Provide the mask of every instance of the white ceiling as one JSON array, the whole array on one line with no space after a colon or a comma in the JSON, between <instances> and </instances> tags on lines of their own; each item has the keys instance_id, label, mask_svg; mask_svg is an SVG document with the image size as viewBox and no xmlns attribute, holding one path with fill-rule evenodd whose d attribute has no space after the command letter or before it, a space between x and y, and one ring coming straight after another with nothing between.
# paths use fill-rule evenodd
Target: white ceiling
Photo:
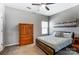
<instances>
[{"instance_id":1,"label":"white ceiling","mask_svg":"<svg viewBox=\"0 0 79 59\"><path fill-rule=\"evenodd\" d=\"M48 11L45 9L44 8L40 9L40 6L34 6L30 3L8 3L4 5L7 5L5 6L11 7L22 10L27 11L38 13L46 16L50 16L63 11L73 7L79 5L78 3L57 3L49 5L46 5L49 7L50 11ZM31 9L26 8L26 7L30 7Z\"/></svg>"}]
</instances>

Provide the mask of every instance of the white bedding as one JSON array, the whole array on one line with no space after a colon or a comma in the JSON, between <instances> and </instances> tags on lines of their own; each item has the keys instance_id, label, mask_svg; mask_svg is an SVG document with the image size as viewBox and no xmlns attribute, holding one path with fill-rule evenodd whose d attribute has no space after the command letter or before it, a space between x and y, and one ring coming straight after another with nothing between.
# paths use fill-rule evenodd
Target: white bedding
<instances>
[{"instance_id":1,"label":"white bedding","mask_svg":"<svg viewBox=\"0 0 79 59\"><path fill-rule=\"evenodd\" d=\"M68 38L58 37L54 37L50 35L48 36L44 36L38 37L38 41L39 40L42 42L55 49L55 52L59 52L58 51L72 43L72 38Z\"/></svg>"}]
</instances>

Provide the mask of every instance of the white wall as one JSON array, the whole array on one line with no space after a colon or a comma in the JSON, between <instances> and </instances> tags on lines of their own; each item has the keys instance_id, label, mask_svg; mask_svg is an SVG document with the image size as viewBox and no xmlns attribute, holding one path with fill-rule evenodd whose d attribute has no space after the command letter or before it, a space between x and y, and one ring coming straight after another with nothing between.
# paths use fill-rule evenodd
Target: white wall
<instances>
[{"instance_id":1,"label":"white wall","mask_svg":"<svg viewBox=\"0 0 79 59\"><path fill-rule=\"evenodd\" d=\"M3 49L3 44L4 46L3 41L3 27L4 15L4 9L5 11L4 6L3 4L0 4L0 51L4 50Z\"/></svg>"},{"instance_id":2,"label":"white wall","mask_svg":"<svg viewBox=\"0 0 79 59\"><path fill-rule=\"evenodd\" d=\"M41 15L29 12L20 10L14 8L8 7L6 5L5 10L5 20L6 26L5 30L6 28L5 32L6 30L5 35L5 45L16 44L20 43L19 42L19 33L18 24L22 22L32 24L34 24L34 38L35 40L37 36L41 35L41 21L43 20L48 21L48 17Z\"/></svg>"},{"instance_id":3,"label":"white wall","mask_svg":"<svg viewBox=\"0 0 79 59\"><path fill-rule=\"evenodd\" d=\"M51 16L49 18L50 21L49 22L50 29L49 30L50 34L52 34L54 30L55 31L65 31L74 32L78 34L79 34L79 5L77 6L72 8L59 13ZM77 23L78 27L64 27L60 28L62 27L58 28L54 28L53 25L55 23L67 21L75 20L76 18L78 23L78 25Z\"/></svg>"}]
</instances>

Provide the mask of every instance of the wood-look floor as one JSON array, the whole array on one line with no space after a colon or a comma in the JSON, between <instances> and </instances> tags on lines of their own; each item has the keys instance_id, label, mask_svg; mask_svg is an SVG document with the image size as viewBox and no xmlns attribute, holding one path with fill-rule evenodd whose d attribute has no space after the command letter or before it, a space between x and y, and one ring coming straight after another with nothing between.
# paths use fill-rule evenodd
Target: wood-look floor
<instances>
[{"instance_id":1,"label":"wood-look floor","mask_svg":"<svg viewBox=\"0 0 79 59\"><path fill-rule=\"evenodd\" d=\"M29 45L19 46L14 46L6 47L0 54L1 55L45 55L45 53L39 48L33 44Z\"/></svg>"}]
</instances>

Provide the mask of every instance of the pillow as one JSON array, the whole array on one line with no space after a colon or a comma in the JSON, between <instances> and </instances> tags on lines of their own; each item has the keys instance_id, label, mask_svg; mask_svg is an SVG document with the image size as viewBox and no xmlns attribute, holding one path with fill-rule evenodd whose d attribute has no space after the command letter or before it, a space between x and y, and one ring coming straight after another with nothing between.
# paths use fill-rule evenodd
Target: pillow
<instances>
[{"instance_id":1,"label":"pillow","mask_svg":"<svg viewBox=\"0 0 79 59\"><path fill-rule=\"evenodd\" d=\"M63 33L61 32L56 32L55 37L63 37Z\"/></svg>"},{"instance_id":2,"label":"pillow","mask_svg":"<svg viewBox=\"0 0 79 59\"><path fill-rule=\"evenodd\" d=\"M63 36L67 38L72 38L72 33L63 33Z\"/></svg>"},{"instance_id":3,"label":"pillow","mask_svg":"<svg viewBox=\"0 0 79 59\"><path fill-rule=\"evenodd\" d=\"M55 36L56 32L53 32L52 36L56 37Z\"/></svg>"}]
</instances>

